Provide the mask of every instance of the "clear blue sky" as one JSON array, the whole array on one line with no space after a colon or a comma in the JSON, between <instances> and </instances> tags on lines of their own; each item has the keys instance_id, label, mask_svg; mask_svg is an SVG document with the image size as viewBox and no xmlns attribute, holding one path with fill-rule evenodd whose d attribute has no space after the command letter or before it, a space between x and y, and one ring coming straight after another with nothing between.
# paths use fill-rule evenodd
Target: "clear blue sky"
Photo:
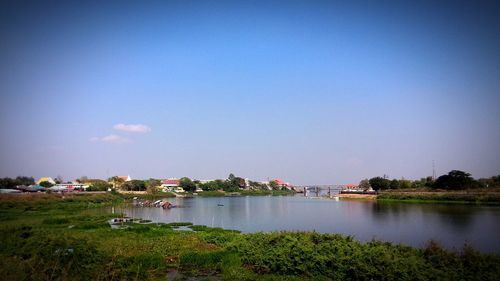
<instances>
[{"instance_id":1,"label":"clear blue sky","mask_svg":"<svg viewBox=\"0 0 500 281\"><path fill-rule=\"evenodd\" d=\"M229 173L258 180L282 178L295 184L346 183L385 174L395 178L405 177L413 179L431 175L433 159L438 175L456 168L467 171L477 178L500 174L500 7L493 1L239 1L97 1L93 3L3 1L0 5L0 176L62 176L66 181L81 176L96 178L130 174L134 178L161 178L186 176L199 179L226 178Z\"/></svg>"}]
</instances>

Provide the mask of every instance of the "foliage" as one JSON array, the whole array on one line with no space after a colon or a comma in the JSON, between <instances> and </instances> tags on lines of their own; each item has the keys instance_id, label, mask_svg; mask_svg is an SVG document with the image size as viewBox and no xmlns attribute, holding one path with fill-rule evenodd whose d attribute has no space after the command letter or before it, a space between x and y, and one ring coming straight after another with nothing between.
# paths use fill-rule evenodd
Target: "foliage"
<instances>
[{"instance_id":1,"label":"foliage","mask_svg":"<svg viewBox=\"0 0 500 281\"><path fill-rule=\"evenodd\" d=\"M146 189L148 193L155 193L160 192L160 188L159 188L161 184L161 180L151 178L145 181Z\"/></svg>"},{"instance_id":2,"label":"foliage","mask_svg":"<svg viewBox=\"0 0 500 281\"><path fill-rule=\"evenodd\" d=\"M194 192L196 189L196 185L192 180L187 177L184 177L180 179L180 181L179 186L185 190L185 191L190 192Z\"/></svg>"},{"instance_id":3,"label":"foliage","mask_svg":"<svg viewBox=\"0 0 500 281\"><path fill-rule=\"evenodd\" d=\"M279 190L281 189L279 185L278 185L276 181L270 181L269 183L269 187L270 186L272 190Z\"/></svg>"},{"instance_id":4,"label":"foliage","mask_svg":"<svg viewBox=\"0 0 500 281\"><path fill-rule=\"evenodd\" d=\"M431 279L448 280L495 280L496 274L500 273L500 255L482 255L466 248L462 253L449 252L434 244L423 250L376 241L363 244L356 241L350 237L336 234L328 234L287 232L261 233L239 235L227 248L240 255L242 263L259 273L271 273L286 274L308 277L321 277L333 280L427 280Z\"/></svg>"},{"instance_id":5,"label":"foliage","mask_svg":"<svg viewBox=\"0 0 500 281\"><path fill-rule=\"evenodd\" d=\"M88 184L89 184L89 188L87 188L87 191L106 191L112 187L112 185L107 182L103 180L95 179L89 179L85 182L83 183Z\"/></svg>"},{"instance_id":6,"label":"foliage","mask_svg":"<svg viewBox=\"0 0 500 281\"><path fill-rule=\"evenodd\" d=\"M130 180L132 181L128 181L121 184L120 189L128 191L145 191L146 189L146 185L144 181L140 180Z\"/></svg>"},{"instance_id":7,"label":"foliage","mask_svg":"<svg viewBox=\"0 0 500 281\"><path fill-rule=\"evenodd\" d=\"M5 189L10 189L14 188L19 185L30 186L28 185L33 185L35 182L33 177L19 176L15 178L16 179L6 177L4 178L0 178L0 188Z\"/></svg>"},{"instance_id":8,"label":"foliage","mask_svg":"<svg viewBox=\"0 0 500 281\"><path fill-rule=\"evenodd\" d=\"M121 178L117 176L114 176L110 178L107 181L112 183L114 188L121 188L121 185L125 182L124 179Z\"/></svg>"},{"instance_id":9,"label":"foliage","mask_svg":"<svg viewBox=\"0 0 500 281\"><path fill-rule=\"evenodd\" d=\"M370 189L371 188L370 183L368 179L363 179L365 180L361 180L359 184L359 188L365 191Z\"/></svg>"},{"instance_id":10,"label":"foliage","mask_svg":"<svg viewBox=\"0 0 500 281\"><path fill-rule=\"evenodd\" d=\"M478 182L473 179L470 174L462 171L456 170L451 170L447 175L443 175L438 178L435 182L433 188L450 190L455 189L461 189L479 187Z\"/></svg>"},{"instance_id":11,"label":"foliage","mask_svg":"<svg viewBox=\"0 0 500 281\"><path fill-rule=\"evenodd\" d=\"M53 184L48 181L43 181L39 183L39 185L44 187L47 188L54 186L54 184Z\"/></svg>"},{"instance_id":12,"label":"foliage","mask_svg":"<svg viewBox=\"0 0 500 281\"><path fill-rule=\"evenodd\" d=\"M500 188L500 175L499 175L488 178L482 178L478 180L481 184L483 186L487 188Z\"/></svg>"},{"instance_id":13,"label":"foliage","mask_svg":"<svg viewBox=\"0 0 500 281\"><path fill-rule=\"evenodd\" d=\"M377 191L379 190L388 189L390 186L391 181L385 178L379 177L374 177L369 180L370 185L373 189Z\"/></svg>"},{"instance_id":14,"label":"foliage","mask_svg":"<svg viewBox=\"0 0 500 281\"><path fill-rule=\"evenodd\" d=\"M378 194L377 200L400 200L420 202L432 202L436 201L440 202L444 202L469 203L496 204L500 203L500 193L496 192L487 192L489 191L481 192L477 191L457 192L450 191L442 192L414 191L398 191L396 192L383 192Z\"/></svg>"}]
</instances>

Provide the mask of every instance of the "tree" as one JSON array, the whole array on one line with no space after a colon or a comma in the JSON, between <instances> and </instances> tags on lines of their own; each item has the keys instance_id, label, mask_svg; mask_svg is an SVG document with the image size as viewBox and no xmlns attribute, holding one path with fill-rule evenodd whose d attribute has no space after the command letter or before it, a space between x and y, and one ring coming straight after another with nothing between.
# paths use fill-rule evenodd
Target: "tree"
<instances>
[{"instance_id":1,"label":"tree","mask_svg":"<svg viewBox=\"0 0 500 281\"><path fill-rule=\"evenodd\" d=\"M114 176L110 178L109 177L108 182L111 182L113 184L113 188L121 188L121 186L125 181L121 178L117 176Z\"/></svg>"},{"instance_id":2,"label":"tree","mask_svg":"<svg viewBox=\"0 0 500 281\"><path fill-rule=\"evenodd\" d=\"M185 191L189 192L193 192L196 190L196 186L194 182L189 178L188 177L184 177L180 179L180 181L179 186L185 190Z\"/></svg>"},{"instance_id":3,"label":"tree","mask_svg":"<svg viewBox=\"0 0 500 281\"><path fill-rule=\"evenodd\" d=\"M146 190L146 185L144 181L140 180L130 180L132 181L124 182L120 187L121 189L129 191L142 191Z\"/></svg>"},{"instance_id":4,"label":"tree","mask_svg":"<svg viewBox=\"0 0 500 281\"><path fill-rule=\"evenodd\" d=\"M0 188L6 189L10 189L15 187L16 185L16 181L11 178L5 177L0 179Z\"/></svg>"},{"instance_id":5,"label":"tree","mask_svg":"<svg viewBox=\"0 0 500 281\"><path fill-rule=\"evenodd\" d=\"M380 190L387 189L390 187L390 180L380 177L374 177L369 180L369 182L372 188L376 191Z\"/></svg>"},{"instance_id":6,"label":"tree","mask_svg":"<svg viewBox=\"0 0 500 281\"><path fill-rule=\"evenodd\" d=\"M63 176L57 175L54 179L54 180L56 184L60 184L64 182L63 178L61 177Z\"/></svg>"},{"instance_id":7,"label":"tree","mask_svg":"<svg viewBox=\"0 0 500 281\"><path fill-rule=\"evenodd\" d=\"M399 181L399 188L402 189L406 189L411 188L412 182L409 180L407 180L403 179Z\"/></svg>"},{"instance_id":8,"label":"tree","mask_svg":"<svg viewBox=\"0 0 500 281\"><path fill-rule=\"evenodd\" d=\"M390 183L390 189L399 189L400 187L400 183L397 179L393 179Z\"/></svg>"},{"instance_id":9,"label":"tree","mask_svg":"<svg viewBox=\"0 0 500 281\"><path fill-rule=\"evenodd\" d=\"M35 181L33 177L19 176L15 178L16 185L26 185L24 186L34 185L35 183Z\"/></svg>"},{"instance_id":10,"label":"tree","mask_svg":"<svg viewBox=\"0 0 500 281\"><path fill-rule=\"evenodd\" d=\"M273 190L279 190L280 188L280 187L275 181L271 181L270 180L269 185Z\"/></svg>"},{"instance_id":11,"label":"tree","mask_svg":"<svg viewBox=\"0 0 500 281\"><path fill-rule=\"evenodd\" d=\"M53 186L53 184L47 181L42 181L39 185L43 187L48 188Z\"/></svg>"},{"instance_id":12,"label":"tree","mask_svg":"<svg viewBox=\"0 0 500 281\"><path fill-rule=\"evenodd\" d=\"M113 186L109 183L103 180L100 180L96 179L94 180L88 180L85 182L89 183L89 188L88 186L87 191L106 191Z\"/></svg>"},{"instance_id":13,"label":"tree","mask_svg":"<svg viewBox=\"0 0 500 281\"><path fill-rule=\"evenodd\" d=\"M470 174L462 171L456 170L451 170L447 175L443 175L438 178L435 182L433 186L434 188L441 189L451 190L456 189L461 189L478 187L479 185L471 176Z\"/></svg>"},{"instance_id":14,"label":"tree","mask_svg":"<svg viewBox=\"0 0 500 281\"><path fill-rule=\"evenodd\" d=\"M82 176L79 178L75 180L79 183L84 183L88 181L88 177L86 176Z\"/></svg>"},{"instance_id":15,"label":"tree","mask_svg":"<svg viewBox=\"0 0 500 281\"><path fill-rule=\"evenodd\" d=\"M363 190L364 191L366 191L370 189L371 187L368 179L363 179L365 180L361 180L359 184L359 188Z\"/></svg>"}]
</instances>

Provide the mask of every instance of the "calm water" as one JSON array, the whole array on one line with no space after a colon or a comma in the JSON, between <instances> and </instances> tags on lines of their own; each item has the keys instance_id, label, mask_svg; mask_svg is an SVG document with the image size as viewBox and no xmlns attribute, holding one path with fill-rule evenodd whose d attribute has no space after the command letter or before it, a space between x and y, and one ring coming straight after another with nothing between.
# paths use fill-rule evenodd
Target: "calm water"
<instances>
[{"instance_id":1,"label":"calm water","mask_svg":"<svg viewBox=\"0 0 500 281\"><path fill-rule=\"evenodd\" d=\"M392 203L380 203L365 201L338 201L323 199L312 199L299 196L293 197L257 197L187 198L172 198L170 202L185 207L171 209L132 207L118 209L114 211L125 213L129 216L152 220L156 222L171 222L188 221L196 224L240 230L244 232L287 230L313 230L323 233L340 233L353 236L357 239L364 241L375 239L421 247L432 239L449 248L461 248L465 242L484 252L500 252L500 207L490 206Z\"/></svg>"}]
</instances>

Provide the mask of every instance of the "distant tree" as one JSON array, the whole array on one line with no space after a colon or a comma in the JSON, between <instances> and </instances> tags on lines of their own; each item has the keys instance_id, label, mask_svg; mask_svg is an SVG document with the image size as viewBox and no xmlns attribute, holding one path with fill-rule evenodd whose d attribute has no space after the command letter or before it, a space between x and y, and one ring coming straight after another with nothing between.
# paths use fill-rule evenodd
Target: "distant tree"
<instances>
[{"instance_id":1,"label":"distant tree","mask_svg":"<svg viewBox=\"0 0 500 281\"><path fill-rule=\"evenodd\" d=\"M470 174L462 171L456 170L451 170L447 175L443 175L438 178L435 182L433 186L434 188L451 190L456 189L461 189L478 187L479 184L472 178Z\"/></svg>"},{"instance_id":2,"label":"distant tree","mask_svg":"<svg viewBox=\"0 0 500 281\"><path fill-rule=\"evenodd\" d=\"M57 184L60 184L64 182L63 178L61 177L63 176L58 175L54 178L54 182Z\"/></svg>"},{"instance_id":3,"label":"distant tree","mask_svg":"<svg viewBox=\"0 0 500 281\"><path fill-rule=\"evenodd\" d=\"M275 181L271 181L270 180L269 185L271 188L271 189L275 190L279 190L280 188L280 187Z\"/></svg>"},{"instance_id":4,"label":"distant tree","mask_svg":"<svg viewBox=\"0 0 500 281\"><path fill-rule=\"evenodd\" d=\"M100 180L96 179L94 180L88 180L85 182L89 184L89 186L87 189L87 191L106 191L113 186L109 183L103 180Z\"/></svg>"},{"instance_id":5,"label":"distant tree","mask_svg":"<svg viewBox=\"0 0 500 281\"><path fill-rule=\"evenodd\" d=\"M24 186L34 185L35 183L35 181L33 177L19 176L15 178L16 185L26 185Z\"/></svg>"},{"instance_id":6,"label":"distant tree","mask_svg":"<svg viewBox=\"0 0 500 281\"><path fill-rule=\"evenodd\" d=\"M388 189L390 185L390 180L380 177L374 177L369 180L369 182L372 188L377 191L379 190Z\"/></svg>"},{"instance_id":7,"label":"distant tree","mask_svg":"<svg viewBox=\"0 0 500 281\"><path fill-rule=\"evenodd\" d=\"M53 184L47 181L41 181L39 185L44 187L47 188L52 187L53 185Z\"/></svg>"},{"instance_id":8,"label":"distant tree","mask_svg":"<svg viewBox=\"0 0 500 281\"><path fill-rule=\"evenodd\" d=\"M249 181L249 184L251 188L256 189L267 189L267 186L265 184L253 181Z\"/></svg>"},{"instance_id":9,"label":"distant tree","mask_svg":"<svg viewBox=\"0 0 500 281\"><path fill-rule=\"evenodd\" d=\"M490 188L499 188L500 186L500 175L499 175L488 178L482 178L478 180L483 187Z\"/></svg>"},{"instance_id":10,"label":"distant tree","mask_svg":"<svg viewBox=\"0 0 500 281\"><path fill-rule=\"evenodd\" d=\"M156 187L161 185L161 181L157 179L151 178L145 181L146 187Z\"/></svg>"},{"instance_id":11,"label":"distant tree","mask_svg":"<svg viewBox=\"0 0 500 281\"><path fill-rule=\"evenodd\" d=\"M125 183L121 184L120 189L130 191L145 191L146 189L146 185L144 181L140 180L130 180L132 181L123 182Z\"/></svg>"},{"instance_id":12,"label":"distant tree","mask_svg":"<svg viewBox=\"0 0 500 281\"><path fill-rule=\"evenodd\" d=\"M108 182L112 183L113 187L119 189L121 189L121 185L125 182L124 179L121 178L117 176L114 176L110 178L109 177Z\"/></svg>"},{"instance_id":13,"label":"distant tree","mask_svg":"<svg viewBox=\"0 0 500 281\"><path fill-rule=\"evenodd\" d=\"M399 181L399 188L402 189L406 189L411 188L412 184L412 182L410 180L402 179L400 180Z\"/></svg>"},{"instance_id":14,"label":"distant tree","mask_svg":"<svg viewBox=\"0 0 500 281\"><path fill-rule=\"evenodd\" d=\"M184 177L180 179L180 184L179 182L180 187L184 189L185 191L190 192L194 192L196 189L196 185L191 179L187 177Z\"/></svg>"},{"instance_id":15,"label":"distant tree","mask_svg":"<svg viewBox=\"0 0 500 281\"><path fill-rule=\"evenodd\" d=\"M368 179L365 179L360 181L359 186L360 189L365 191L370 189L371 187Z\"/></svg>"},{"instance_id":16,"label":"distant tree","mask_svg":"<svg viewBox=\"0 0 500 281\"><path fill-rule=\"evenodd\" d=\"M390 183L390 189L399 189L400 187L400 181L396 180L398 179L393 179Z\"/></svg>"},{"instance_id":17,"label":"distant tree","mask_svg":"<svg viewBox=\"0 0 500 281\"><path fill-rule=\"evenodd\" d=\"M425 179L424 186L427 187L432 187L434 184L434 180L432 176L429 176L423 179L424 181Z\"/></svg>"},{"instance_id":18,"label":"distant tree","mask_svg":"<svg viewBox=\"0 0 500 281\"><path fill-rule=\"evenodd\" d=\"M82 176L79 178L75 180L79 183L84 183L88 181L88 177L86 176Z\"/></svg>"},{"instance_id":19,"label":"distant tree","mask_svg":"<svg viewBox=\"0 0 500 281\"><path fill-rule=\"evenodd\" d=\"M155 193L159 191L159 188L161 184L161 180L151 178L145 181L146 191L149 193Z\"/></svg>"},{"instance_id":20,"label":"distant tree","mask_svg":"<svg viewBox=\"0 0 500 281\"><path fill-rule=\"evenodd\" d=\"M16 186L16 182L15 180L11 178L5 177L0 179L0 188L5 189L10 189L15 187Z\"/></svg>"}]
</instances>

